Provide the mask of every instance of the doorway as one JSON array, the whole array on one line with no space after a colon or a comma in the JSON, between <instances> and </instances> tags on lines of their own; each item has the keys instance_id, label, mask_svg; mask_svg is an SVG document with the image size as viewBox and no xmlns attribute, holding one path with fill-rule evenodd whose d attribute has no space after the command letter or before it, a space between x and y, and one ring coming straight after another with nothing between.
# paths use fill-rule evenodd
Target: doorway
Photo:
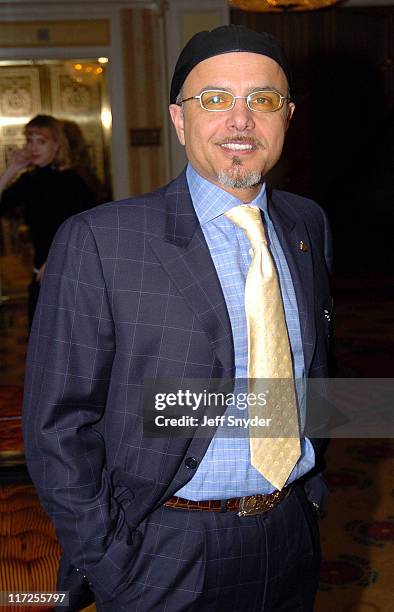
<instances>
[{"instance_id":1,"label":"doorway","mask_svg":"<svg viewBox=\"0 0 394 612\"><path fill-rule=\"evenodd\" d=\"M31 118L39 114L49 114L65 122L75 163L80 163L78 156L84 155L83 163L88 164L102 188L105 199L110 199L112 192L110 165L111 114L107 87L108 57L56 60L24 60L0 62L0 175L3 173L14 150L25 144L24 127ZM0 297L3 302L14 299L24 299L31 274L31 257L32 251L27 230L22 221L2 218L0 224Z\"/></svg>"}]
</instances>

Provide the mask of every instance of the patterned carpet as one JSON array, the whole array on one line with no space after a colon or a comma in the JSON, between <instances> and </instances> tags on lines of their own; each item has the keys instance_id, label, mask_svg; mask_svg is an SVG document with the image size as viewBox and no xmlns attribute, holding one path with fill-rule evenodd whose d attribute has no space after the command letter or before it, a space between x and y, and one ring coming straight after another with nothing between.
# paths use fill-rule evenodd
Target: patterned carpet
<instances>
[{"instance_id":1,"label":"patterned carpet","mask_svg":"<svg viewBox=\"0 0 394 612\"><path fill-rule=\"evenodd\" d=\"M319 594L317 599L316 612L369 612L388 612L394 609L394 501L393 497L394 451L393 441L383 440L335 440L329 449L327 461L328 466L327 477L332 492L329 498L326 514L321 523L321 533L323 556Z\"/></svg>"},{"instance_id":2,"label":"patterned carpet","mask_svg":"<svg viewBox=\"0 0 394 612\"><path fill-rule=\"evenodd\" d=\"M323 561L320 587L314 612L394 612L394 491L393 486L394 464L394 442L390 440L332 440L329 448L327 477L332 491L325 516L321 522ZM25 307L21 302L2 306L0 310L0 371L4 385L0 389L0 482L3 486L0 490L0 577L2 590L11 589L18 583L29 589L38 584L37 590L53 588L59 548L55 540L52 526L40 507L32 489L23 485L7 487L11 467L23 463L23 449L20 431L21 386L23 381L23 364L26 346L26 322ZM388 335L392 328L392 314L394 310L394 295L387 289L392 279L348 279L339 284L336 302L336 330L340 375L346 377L393 377L394 339ZM365 291L366 281L370 289Z\"/></svg>"},{"instance_id":3,"label":"patterned carpet","mask_svg":"<svg viewBox=\"0 0 394 612\"><path fill-rule=\"evenodd\" d=\"M0 488L0 578L1 590L51 592L55 590L56 582L56 571L60 554L60 547L57 541L54 529L46 514L39 503L34 487L29 485L15 485ZM24 606L23 610L52 610L52 606ZM16 607L2 606L2 610L13 611Z\"/></svg>"},{"instance_id":4,"label":"patterned carpet","mask_svg":"<svg viewBox=\"0 0 394 612\"><path fill-rule=\"evenodd\" d=\"M394 610L394 441L383 439L344 439L332 441L328 451L326 474L331 491L325 516L321 523L321 533L323 557L320 586L315 612L390 612ZM394 377L394 350L393 323L394 299L392 279L383 279L376 277L359 279L347 278L338 283L336 299L336 322L335 326L339 375L343 377Z\"/></svg>"}]
</instances>

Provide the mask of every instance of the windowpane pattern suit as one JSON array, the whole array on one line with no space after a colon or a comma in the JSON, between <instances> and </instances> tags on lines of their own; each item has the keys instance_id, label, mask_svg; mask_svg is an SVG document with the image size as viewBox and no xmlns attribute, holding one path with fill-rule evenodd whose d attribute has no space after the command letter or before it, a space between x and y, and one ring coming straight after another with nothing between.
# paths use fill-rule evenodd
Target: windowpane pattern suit
<instances>
[{"instance_id":1,"label":"windowpane pattern suit","mask_svg":"<svg viewBox=\"0 0 394 612\"><path fill-rule=\"evenodd\" d=\"M161 505L192 477L209 443L209 439L143 438L143 378L222 378L234 375L234 358L231 328L221 287L191 201L184 173L166 187L145 196L107 204L69 219L59 230L51 250L29 345L23 424L28 467L45 508L55 524L64 553L59 574L58 589L70 589L72 611L86 603L89 582L100 610L210 611L307 610L307 604L297 596L291 603L293 588L300 574L308 575L308 562L318 556L317 526L301 486L268 515L239 519L234 512L221 514L172 510ZM324 214L314 202L288 193L276 191L269 195L269 212L289 265L297 298L307 376L328 376L329 330L324 311L332 309L328 276L331 259L330 236ZM287 578L289 609L275 602L278 575L298 566ZM305 484L309 497L319 499L324 489L319 476L311 475ZM321 456L321 440L314 441L317 458ZM301 551L304 563L296 563ZM300 240L309 247L301 251Z\"/></svg>"}]
</instances>

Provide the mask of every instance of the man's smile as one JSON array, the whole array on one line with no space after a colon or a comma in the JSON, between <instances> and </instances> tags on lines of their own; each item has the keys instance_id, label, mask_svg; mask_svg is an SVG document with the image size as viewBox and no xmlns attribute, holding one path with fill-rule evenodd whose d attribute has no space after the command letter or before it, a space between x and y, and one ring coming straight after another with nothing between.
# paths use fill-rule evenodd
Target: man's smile
<instances>
[{"instance_id":1,"label":"man's smile","mask_svg":"<svg viewBox=\"0 0 394 612\"><path fill-rule=\"evenodd\" d=\"M217 142L217 143L221 149L231 152L236 152L241 154L253 152L262 147L261 143L255 139L251 138L244 138L230 137Z\"/></svg>"},{"instance_id":2,"label":"man's smile","mask_svg":"<svg viewBox=\"0 0 394 612\"><path fill-rule=\"evenodd\" d=\"M221 147L235 151L254 150L252 149L256 148L251 145L244 144L230 143L226 143L221 145Z\"/></svg>"}]
</instances>

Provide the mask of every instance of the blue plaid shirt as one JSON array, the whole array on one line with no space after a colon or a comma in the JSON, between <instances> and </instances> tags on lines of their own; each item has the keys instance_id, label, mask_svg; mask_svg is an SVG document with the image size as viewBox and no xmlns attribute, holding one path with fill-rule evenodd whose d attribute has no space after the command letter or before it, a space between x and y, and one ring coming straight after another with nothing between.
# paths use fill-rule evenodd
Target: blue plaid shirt
<instances>
[{"instance_id":1,"label":"blue plaid shirt","mask_svg":"<svg viewBox=\"0 0 394 612\"><path fill-rule=\"evenodd\" d=\"M225 212L242 203L236 198L200 176L189 163L187 170L187 179L194 207L211 254L223 291L232 328L235 358L235 379L246 379L248 354L247 329L244 301L245 282L251 260L251 246L243 231L224 216ZM218 499L273 492L274 488L250 463L249 441L247 436L229 437L214 436L193 478L176 493L180 496L191 500ZM279 277L293 360L294 373L297 383L297 395L302 429L305 418L305 399L303 382L305 378L304 361L298 311L294 289L288 266L273 225L268 214L265 184L259 194L250 204L257 206L263 211L270 250L275 261ZM289 482L298 478L314 467L315 459L312 443L307 439L301 439L302 454L290 477Z\"/></svg>"}]
</instances>

